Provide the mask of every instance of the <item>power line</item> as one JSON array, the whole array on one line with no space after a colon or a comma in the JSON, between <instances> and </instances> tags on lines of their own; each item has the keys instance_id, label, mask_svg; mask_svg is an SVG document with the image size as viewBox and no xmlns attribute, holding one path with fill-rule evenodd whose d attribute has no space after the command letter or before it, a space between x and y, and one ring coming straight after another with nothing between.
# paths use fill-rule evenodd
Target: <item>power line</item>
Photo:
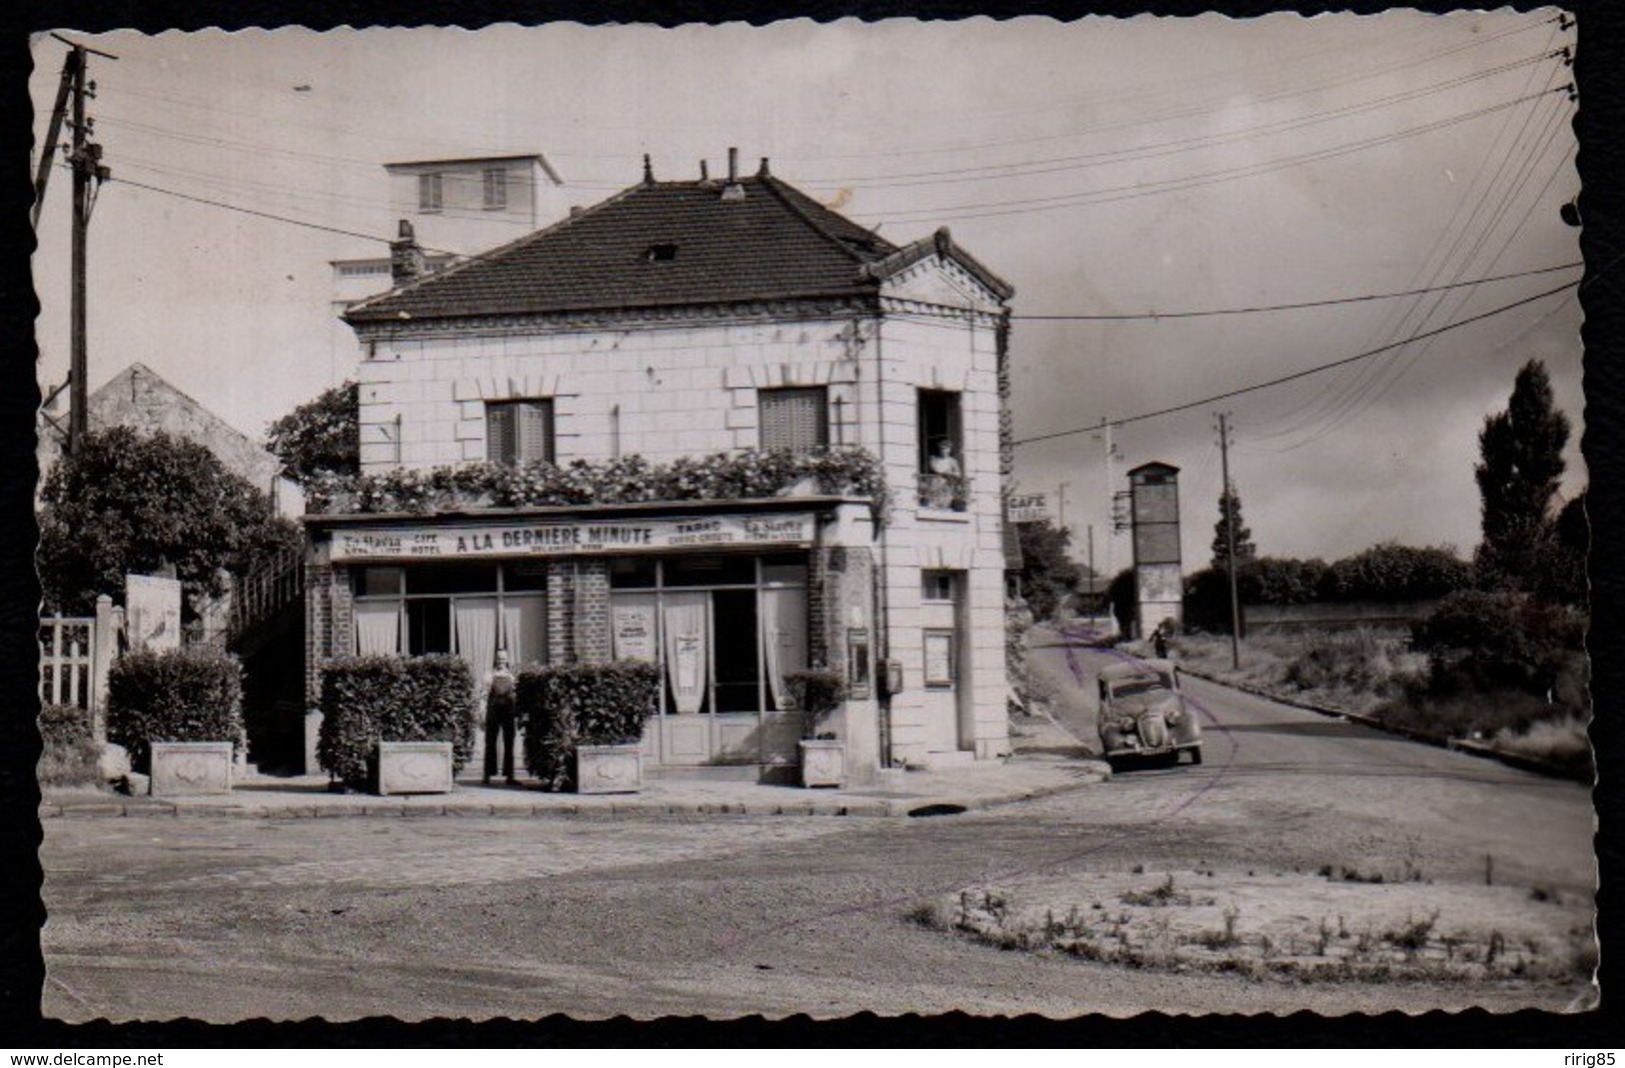
<instances>
[{"instance_id":1,"label":"power line","mask_svg":"<svg viewBox=\"0 0 1625 1068\"><path fill-rule=\"evenodd\" d=\"M1584 267L1583 262L1573 262L1561 265L1410 290L1273 305L1159 313L1103 314L1011 315L1012 320L1023 321L1146 321L1260 313L1303 309L1401 298Z\"/></svg>"},{"instance_id":2,"label":"power line","mask_svg":"<svg viewBox=\"0 0 1625 1068\"><path fill-rule=\"evenodd\" d=\"M870 211L866 215L884 214L886 220L913 221L950 218L961 220L1015 215L1071 207L1097 205L1192 189L1238 178L1254 177L1274 171L1333 158L1442 129L1526 103L1551 93L1569 91L1568 86L1533 94L1422 125L1359 141L1274 160L1182 177L1036 198L907 210L889 213Z\"/></svg>"},{"instance_id":3,"label":"power line","mask_svg":"<svg viewBox=\"0 0 1625 1068\"><path fill-rule=\"evenodd\" d=\"M1406 339L1290 374L1170 407L1081 427L1015 440L1011 445L1020 446L1079 434L1095 432L1108 425L1121 426L1193 409L1219 401L1259 391L1369 358L1410 343L1436 336L1523 306L1578 286L1581 282L1575 281L1557 287Z\"/></svg>"}]
</instances>

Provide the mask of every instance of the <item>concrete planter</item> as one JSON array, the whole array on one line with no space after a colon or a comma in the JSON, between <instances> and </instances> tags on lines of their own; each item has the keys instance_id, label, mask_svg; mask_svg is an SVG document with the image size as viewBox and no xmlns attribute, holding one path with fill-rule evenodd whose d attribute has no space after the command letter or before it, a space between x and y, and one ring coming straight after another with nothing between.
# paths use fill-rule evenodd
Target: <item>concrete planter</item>
<instances>
[{"instance_id":1,"label":"concrete planter","mask_svg":"<svg viewBox=\"0 0 1625 1068\"><path fill-rule=\"evenodd\" d=\"M798 742L801 761L801 779L803 787L844 787L846 775L844 743L838 740L804 740Z\"/></svg>"},{"instance_id":2,"label":"concrete planter","mask_svg":"<svg viewBox=\"0 0 1625 1068\"><path fill-rule=\"evenodd\" d=\"M152 796L175 796L225 794L231 791L234 745L230 741L207 742L166 742L154 741L150 743L151 767L149 791Z\"/></svg>"},{"instance_id":3,"label":"concrete planter","mask_svg":"<svg viewBox=\"0 0 1625 1068\"><path fill-rule=\"evenodd\" d=\"M643 783L642 749L640 743L617 745L579 745L576 750L576 791L581 794L628 793L641 791Z\"/></svg>"},{"instance_id":4,"label":"concrete planter","mask_svg":"<svg viewBox=\"0 0 1625 1068\"><path fill-rule=\"evenodd\" d=\"M394 742L384 741L379 743L375 758L374 782L379 795L440 793L449 793L453 788L454 757L452 742Z\"/></svg>"}]
</instances>

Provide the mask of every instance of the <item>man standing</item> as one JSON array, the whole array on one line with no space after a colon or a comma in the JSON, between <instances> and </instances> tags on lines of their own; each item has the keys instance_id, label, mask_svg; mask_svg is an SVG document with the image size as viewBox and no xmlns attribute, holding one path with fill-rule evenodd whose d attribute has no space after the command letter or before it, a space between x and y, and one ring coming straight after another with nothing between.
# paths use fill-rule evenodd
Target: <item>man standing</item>
<instances>
[{"instance_id":1,"label":"man standing","mask_svg":"<svg viewBox=\"0 0 1625 1068\"><path fill-rule=\"evenodd\" d=\"M508 784L516 784L514 747L516 728L516 680L509 666L509 659L505 648L496 651L496 666L491 678L486 705L484 766L482 783L488 786L497 772L498 735L500 731L503 751L503 773Z\"/></svg>"}]
</instances>

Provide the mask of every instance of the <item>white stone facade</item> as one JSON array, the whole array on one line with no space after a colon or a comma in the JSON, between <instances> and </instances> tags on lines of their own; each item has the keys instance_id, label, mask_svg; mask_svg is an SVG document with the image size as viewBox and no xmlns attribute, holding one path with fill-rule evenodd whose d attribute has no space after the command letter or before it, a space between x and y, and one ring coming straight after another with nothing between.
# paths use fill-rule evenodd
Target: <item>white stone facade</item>
<instances>
[{"instance_id":1,"label":"white stone facade","mask_svg":"<svg viewBox=\"0 0 1625 1068\"><path fill-rule=\"evenodd\" d=\"M999 360L1002 308L999 299L949 258L931 255L896 273L882 284L878 301L672 311L659 318L601 315L590 321L563 316L363 324L358 328L366 354L359 370L363 469L369 473L481 461L487 456L485 402L512 399L552 399L556 462L640 454L655 462L759 446L759 391L777 387L826 386L830 445L864 447L881 461L893 496L888 521L867 543L878 571L876 657L900 665L902 686L881 714L882 758L896 765L993 758L1008 752L1004 650L1004 566L1001 519ZM959 463L969 486L960 509L924 507L916 488L921 469L920 390L953 396L958 409ZM930 632L953 634L934 645L933 656L951 645L956 677L952 686L927 687ZM924 597L922 571L937 573L948 596Z\"/></svg>"}]
</instances>

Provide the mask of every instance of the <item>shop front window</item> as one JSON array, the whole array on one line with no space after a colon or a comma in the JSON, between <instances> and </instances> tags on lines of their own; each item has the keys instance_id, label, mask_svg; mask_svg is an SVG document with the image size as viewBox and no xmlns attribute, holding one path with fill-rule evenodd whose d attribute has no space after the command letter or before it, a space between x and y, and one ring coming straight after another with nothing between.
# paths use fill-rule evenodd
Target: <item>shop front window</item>
<instances>
[{"instance_id":1,"label":"shop front window","mask_svg":"<svg viewBox=\"0 0 1625 1068\"><path fill-rule=\"evenodd\" d=\"M545 584L543 571L535 564L505 565L427 565L419 567L372 567L359 569L355 577L356 652L363 654L419 655L453 653L467 658L477 680L493 669L497 649L506 649L514 665L547 661Z\"/></svg>"},{"instance_id":2,"label":"shop front window","mask_svg":"<svg viewBox=\"0 0 1625 1068\"><path fill-rule=\"evenodd\" d=\"M721 554L656 560L627 558L610 561L612 654L658 663L664 679L660 713L675 716L711 713L758 713L786 708L783 676L807 665L807 569L804 556L788 554L760 557Z\"/></svg>"}]
</instances>

